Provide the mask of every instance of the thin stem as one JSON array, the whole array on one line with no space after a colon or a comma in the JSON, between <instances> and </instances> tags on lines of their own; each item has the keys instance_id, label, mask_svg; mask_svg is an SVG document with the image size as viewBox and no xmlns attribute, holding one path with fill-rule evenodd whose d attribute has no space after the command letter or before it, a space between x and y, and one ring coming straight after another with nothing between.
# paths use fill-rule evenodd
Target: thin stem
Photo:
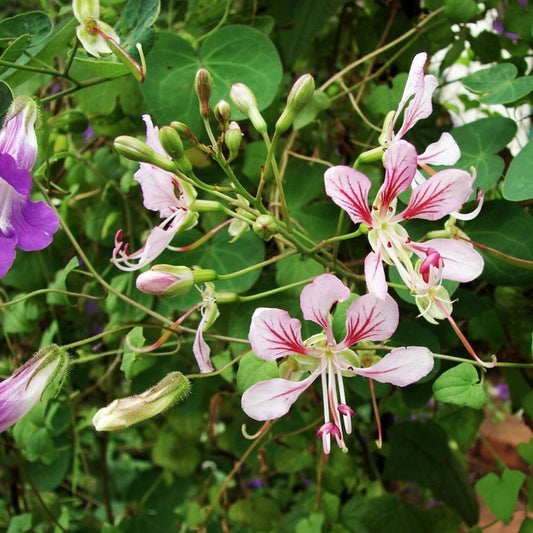
<instances>
[{"instance_id":1,"label":"thin stem","mask_svg":"<svg viewBox=\"0 0 533 533\"><path fill-rule=\"evenodd\" d=\"M65 290L56 289L50 288L45 289L39 289L31 292L13 300L5 302L0 302L0 309L11 306L41 294L45 294L50 293L82 298L90 300L102 300L106 298L106 295L100 296L93 296L83 293L72 292Z\"/></svg>"},{"instance_id":2,"label":"thin stem","mask_svg":"<svg viewBox=\"0 0 533 533\"><path fill-rule=\"evenodd\" d=\"M259 269L276 262L296 254L298 251L293 249L282 254L277 255L269 259L246 268L227 274L217 274L217 279L222 280L232 279L238 277L254 270Z\"/></svg>"},{"instance_id":3,"label":"thin stem","mask_svg":"<svg viewBox=\"0 0 533 533\"><path fill-rule=\"evenodd\" d=\"M260 293L252 295L243 296L239 297L239 301L242 302L252 301L273 295L310 282L315 278L314 277L306 279L300 281Z\"/></svg>"}]
</instances>

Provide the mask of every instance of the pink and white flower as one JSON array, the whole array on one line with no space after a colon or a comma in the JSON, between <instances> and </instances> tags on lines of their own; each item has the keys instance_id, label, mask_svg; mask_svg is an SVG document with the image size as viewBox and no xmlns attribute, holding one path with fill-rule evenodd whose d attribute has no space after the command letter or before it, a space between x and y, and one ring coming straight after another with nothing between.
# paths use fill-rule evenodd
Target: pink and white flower
<instances>
[{"instance_id":1,"label":"pink and white flower","mask_svg":"<svg viewBox=\"0 0 533 533\"><path fill-rule=\"evenodd\" d=\"M297 399L316 379L321 378L324 406L324 423L317 432L322 439L324 452L329 454L332 435L341 449L346 450L342 429L348 434L352 431L351 418L355 413L347 403L342 377L362 376L384 383L389 383L404 387L419 380L430 372L434 363L431 352L425 347L408 347L396 348L373 364L366 366L362 356L352 347L363 341L384 341L390 337L398 325L399 315L397 303L387 294L382 300L373 294L363 295L352 302L346 312L346 334L342 342L336 342L332 327L332 313L337 303L347 301L351 292L338 278L330 274L322 274L302 290L300 303L304 318L312 321L323 327L323 333L315 335L304 341L301 336L301 323L283 310L274 308L259 308L253 313L249 335L252 349L257 356L270 362L290 355L297 367L288 379L276 378L254 384L243 395L241 404L245 413L255 420L262 421L276 419L286 414ZM307 378L298 379L309 372Z\"/></svg>"},{"instance_id":2,"label":"pink and white flower","mask_svg":"<svg viewBox=\"0 0 533 533\"><path fill-rule=\"evenodd\" d=\"M119 268L126 271L132 271L137 270L148 264L156 258L169 246L173 238L177 233L191 228L197 223L198 213L189 209L196 196L196 192L193 187L178 180L174 174L149 163L140 163L140 167L133 177L140 183L143 194L143 205L149 210L158 211L163 222L151 230L143 247L130 254L128 244L124 245L122 238L122 230L118 231L115 237L115 248L113 252L113 262ZM149 115L142 115L146 125L146 144L156 152L166 158L171 159L161 146L158 135L158 128L154 126Z\"/></svg>"},{"instance_id":3,"label":"pink and white flower","mask_svg":"<svg viewBox=\"0 0 533 533\"><path fill-rule=\"evenodd\" d=\"M403 281L411 291L415 292L423 280L411 260L413 253L425 260L428 249L436 251L442 260L442 266L439 271L442 278L467 283L481 274L484 264L481 255L466 243L448 239L432 239L421 243L413 242L402 224L405 220L418 218L433 221L438 220L460 209L472 193L473 176L461 169L447 169L437 172L413 189L407 207L397 213L398 195L411 187L417 168L417 156L415 148L405 141L399 140L391 145L385 155L385 180L370 208L367 198L371 183L368 177L359 171L347 166L334 166L325 172L325 184L326 192L336 204L347 212L354 223L368 225L368 237L372 250L365 260L365 273L369 289L382 298L387 292L383 262L396 267Z\"/></svg>"}]
</instances>

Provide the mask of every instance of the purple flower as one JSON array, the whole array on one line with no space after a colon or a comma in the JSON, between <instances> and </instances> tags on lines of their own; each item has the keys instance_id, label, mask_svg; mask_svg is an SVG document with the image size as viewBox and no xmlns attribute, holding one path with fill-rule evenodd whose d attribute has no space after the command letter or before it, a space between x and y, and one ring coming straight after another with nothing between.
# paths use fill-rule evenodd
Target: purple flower
<instances>
[{"instance_id":1,"label":"purple flower","mask_svg":"<svg viewBox=\"0 0 533 533\"><path fill-rule=\"evenodd\" d=\"M6 274L14 261L16 253L15 248L25 251L34 251L43 249L51 243L54 234L58 228L59 221L53 209L44 202L34 202L30 200L32 181L30 171L35 162L37 151L37 143L34 127L37 114L36 104L30 99L25 97L19 97L14 100L9 109L3 126L0 130L0 278Z\"/></svg>"},{"instance_id":2,"label":"purple flower","mask_svg":"<svg viewBox=\"0 0 533 533\"><path fill-rule=\"evenodd\" d=\"M68 364L68 357L66 352L55 345L51 345L38 352L35 356L14 372L11 376L0 383L0 432L15 424L18 420L28 413L33 406L37 404L46 388L56 376L65 377Z\"/></svg>"}]
</instances>

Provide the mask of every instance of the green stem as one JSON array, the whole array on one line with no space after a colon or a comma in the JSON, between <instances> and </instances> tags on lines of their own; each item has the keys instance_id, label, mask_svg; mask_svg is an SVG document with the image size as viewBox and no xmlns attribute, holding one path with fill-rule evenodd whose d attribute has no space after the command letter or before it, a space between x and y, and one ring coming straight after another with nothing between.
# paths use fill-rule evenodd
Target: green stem
<instances>
[{"instance_id":1,"label":"green stem","mask_svg":"<svg viewBox=\"0 0 533 533\"><path fill-rule=\"evenodd\" d=\"M239 302L246 302L255 300L270 296L310 282L313 281L314 277L306 279L290 284L257 294L239 297Z\"/></svg>"},{"instance_id":2,"label":"green stem","mask_svg":"<svg viewBox=\"0 0 533 533\"><path fill-rule=\"evenodd\" d=\"M92 296L87 294L81 293L71 292L69 291L50 288L44 289L39 289L20 297L13 300L8 301L4 303L0 301L0 308L3 308L11 306L41 294L53 293L93 300L101 300L105 299L106 295L100 296Z\"/></svg>"},{"instance_id":3,"label":"green stem","mask_svg":"<svg viewBox=\"0 0 533 533\"><path fill-rule=\"evenodd\" d=\"M273 257L269 259L251 266L238 271L226 274L217 274L217 280L223 280L232 279L240 276L257 269L263 268L263 267L281 260L296 254L297 250L294 249L279 255Z\"/></svg>"}]
</instances>

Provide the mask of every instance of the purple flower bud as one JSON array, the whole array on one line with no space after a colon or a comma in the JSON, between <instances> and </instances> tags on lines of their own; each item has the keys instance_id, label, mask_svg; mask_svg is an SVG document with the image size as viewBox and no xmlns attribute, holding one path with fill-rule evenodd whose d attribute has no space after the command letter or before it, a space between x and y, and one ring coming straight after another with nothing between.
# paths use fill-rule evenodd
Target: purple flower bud
<instances>
[{"instance_id":1,"label":"purple flower bud","mask_svg":"<svg viewBox=\"0 0 533 533\"><path fill-rule=\"evenodd\" d=\"M18 369L9 377L0 383L0 433L14 424L31 410L39 401L43 393L50 383L56 378L61 379L65 377L68 365L68 353L55 345L51 345L42 349L31 359Z\"/></svg>"}]
</instances>

